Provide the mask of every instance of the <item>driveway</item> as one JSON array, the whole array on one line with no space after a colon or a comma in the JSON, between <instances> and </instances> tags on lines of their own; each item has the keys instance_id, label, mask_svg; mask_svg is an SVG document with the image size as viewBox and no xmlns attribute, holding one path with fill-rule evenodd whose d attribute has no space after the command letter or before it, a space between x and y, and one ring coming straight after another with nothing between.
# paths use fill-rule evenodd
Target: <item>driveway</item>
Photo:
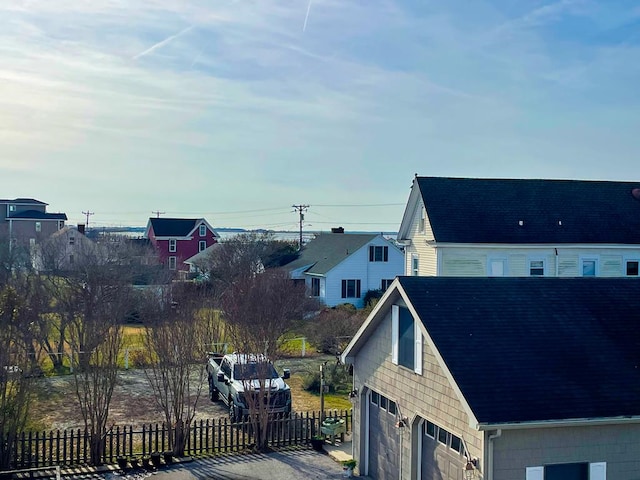
<instances>
[{"instance_id":1,"label":"driveway","mask_svg":"<svg viewBox=\"0 0 640 480\"><path fill-rule=\"evenodd\" d=\"M197 479L244 480L281 480L298 478L303 479L333 479L342 478L342 466L328 455L311 450L293 450L276 452L265 454L250 454L208 458L179 465L159 472L153 476L153 480L193 480Z\"/></svg>"}]
</instances>

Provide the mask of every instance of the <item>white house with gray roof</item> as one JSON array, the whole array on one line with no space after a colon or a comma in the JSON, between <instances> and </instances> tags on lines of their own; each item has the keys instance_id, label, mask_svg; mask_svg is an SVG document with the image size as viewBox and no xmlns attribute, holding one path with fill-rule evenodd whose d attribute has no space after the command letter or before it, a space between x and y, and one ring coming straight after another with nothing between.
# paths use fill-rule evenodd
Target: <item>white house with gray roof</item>
<instances>
[{"instance_id":1,"label":"white house with gray roof","mask_svg":"<svg viewBox=\"0 0 640 480\"><path fill-rule=\"evenodd\" d=\"M369 290L386 290L396 276L402 274L404 269L404 254L393 242L378 234L322 233L306 244L298 258L286 266L294 280L304 280L310 295L317 298L323 303L330 307L349 302L359 308L364 306L364 297Z\"/></svg>"}]
</instances>

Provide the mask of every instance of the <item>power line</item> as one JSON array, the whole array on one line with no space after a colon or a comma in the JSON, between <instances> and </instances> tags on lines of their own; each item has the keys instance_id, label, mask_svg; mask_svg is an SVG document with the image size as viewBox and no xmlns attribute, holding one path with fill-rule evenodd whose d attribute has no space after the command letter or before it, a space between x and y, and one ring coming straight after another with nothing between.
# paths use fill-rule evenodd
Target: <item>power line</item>
<instances>
[{"instance_id":1,"label":"power line","mask_svg":"<svg viewBox=\"0 0 640 480\"><path fill-rule=\"evenodd\" d=\"M304 204L296 205L292 205L295 211L299 213L299 249L302 249L303 243L303 228L304 214L308 209L310 205L302 205Z\"/></svg>"},{"instance_id":2,"label":"power line","mask_svg":"<svg viewBox=\"0 0 640 480\"><path fill-rule=\"evenodd\" d=\"M83 213L86 217L86 228L88 231L89 225L89 217L93 215L94 215L95 212L91 212L89 209L85 212L86 211L82 211L82 215Z\"/></svg>"}]
</instances>

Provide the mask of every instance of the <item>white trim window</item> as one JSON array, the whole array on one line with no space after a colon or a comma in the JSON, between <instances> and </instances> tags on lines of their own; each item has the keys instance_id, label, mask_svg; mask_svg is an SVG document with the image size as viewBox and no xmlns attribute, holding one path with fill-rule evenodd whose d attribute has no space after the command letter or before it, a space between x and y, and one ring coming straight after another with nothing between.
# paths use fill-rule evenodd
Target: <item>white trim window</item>
<instances>
[{"instance_id":1,"label":"white trim window","mask_svg":"<svg viewBox=\"0 0 640 480\"><path fill-rule=\"evenodd\" d=\"M320 295L320 278L316 277L312 277L311 280L311 296L314 297L319 297Z\"/></svg>"},{"instance_id":2,"label":"white trim window","mask_svg":"<svg viewBox=\"0 0 640 480\"><path fill-rule=\"evenodd\" d=\"M341 298L360 298L361 294L361 279L346 279L342 281L342 286Z\"/></svg>"},{"instance_id":3,"label":"white trim window","mask_svg":"<svg viewBox=\"0 0 640 480\"><path fill-rule=\"evenodd\" d=\"M41 232L42 230L42 223L38 221L36 222L35 223L35 231L37 232Z\"/></svg>"},{"instance_id":4,"label":"white trim window","mask_svg":"<svg viewBox=\"0 0 640 480\"><path fill-rule=\"evenodd\" d=\"M424 206L421 206L420 211L419 225L418 226L419 233L425 233L426 231L426 218L427 218L426 214L426 210Z\"/></svg>"},{"instance_id":5,"label":"white trim window","mask_svg":"<svg viewBox=\"0 0 640 480\"><path fill-rule=\"evenodd\" d=\"M627 276L636 277L640 276L640 260L636 259L625 259L625 275Z\"/></svg>"},{"instance_id":6,"label":"white trim window","mask_svg":"<svg viewBox=\"0 0 640 480\"><path fill-rule=\"evenodd\" d=\"M411 258L411 276L419 276L419 259L418 255L413 254Z\"/></svg>"},{"instance_id":7,"label":"white trim window","mask_svg":"<svg viewBox=\"0 0 640 480\"><path fill-rule=\"evenodd\" d=\"M168 251L171 252L176 252L177 248L177 240L173 238L171 239L169 239L168 246Z\"/></svg>"},{"instance_id":8,"label":"white trim window","mask_svg":"<svg viewBox=\"0 0 640 480\"><path fill-rule=\"evenodd\" d=\"M397 305L392 305L392 363L411 369L417 374L422 375L422 366L423 360L422 356L423 344L422 334L419 324L414 318L408 308Z\"/></svg>"},{"instance_id":9,"label":"white trim window","mask_svg":"<svg viewBox=\"0 0 640 480\"><path fill-rule=\"evenodd\" d=\"M200 252L204 251L207 247L207 243L206 240L200 240L199 243L199 247L198 251Z\"/></svg>"},{"instance_id":10,"label":"white trim window","mask_svg":"<svg viewBox=\"0 0 640 480\"><path fill-rule=\"evenodd\" d=\"M546 270L545 259L541 258L530 258L528 261L529 276L544 276Z\"/></svg>"},{"instance_id":11,"label":"white trim window","mask_svg":"<svg viewBox=\"0 0 640 480\"><path fill-rule=\"evenodd\" d=\"M199 235L200 237L204 237L206 236L206 232L207 230L206 225L202 224L199 227Z\"/></svg>"},{"instance_id":12,"label":"white trim window","mask_svg":"<svg viewBox=\"0 0 640 480\"><path fill-rule=\"evenodd\" d=\"M526 480L562 480L566 478L585 480L606 480L606 462L598 462L590 463L584 462L582 463L564 463L541 466L530 467L526 467Z\"/></svg>"},{"instance_id":13,"label":"white trim window","mask_svg":"<svg viewBox=\"0 0 640 480\"><path fill-rule=\"evenodd\" d=\"M381 282L381 289L382 291L386 291L392 283L394 279L382 279Z\"/></svg>"},{"instance_id":14,"label":"white trim window","mask_svg":"<svg viewBox=\"0 0 640 480\"><path fill-rule=\"evenodd\" d=\"M388 246L384 246L370 245L369 248L369 262L388 262Z\"/></svg>"},{"instance_id":15,"label":"white trim window","mask_svg":"<svg viewBox=\"0 0 640 480\"><path fill-rule=\"evenodd\" d=\"M169 256L168 259L168 266L169 270L176 270L177 266L177 257L175 256Z\"/></svg>"},{"instance_id":16,"label":"white trim window","mask_svg":"<svg viewBox=\"0 0 640 480\"><path fill-rule=\"evenodd\" d=\"M598 257L580 257L580 272L581 276L586 277L594 277L598 276L599 270L598 261Z\"/></svg>"}]
</instances>

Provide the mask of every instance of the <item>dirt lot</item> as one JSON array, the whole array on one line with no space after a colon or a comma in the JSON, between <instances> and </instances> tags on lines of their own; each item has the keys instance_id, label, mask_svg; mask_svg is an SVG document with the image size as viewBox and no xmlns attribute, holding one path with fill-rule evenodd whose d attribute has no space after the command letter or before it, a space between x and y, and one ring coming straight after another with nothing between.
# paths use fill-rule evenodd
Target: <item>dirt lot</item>
<instances>
[{"instance_id":1,"label":"dirt lot","mask_svg":"<svg viewBox=\"0 0 640 480\"><path fill-rule=\"evenodd\" d=\"M39 430L81 428L83 424L74 391L74 376L58 376L37 379L36 398L32 406L30 422L31 428ZM114 422L118 425L138 425L163 422L162 414L155 402L143 370L123 370L120 374L120 380L115 389L109 413L109 424ZM319 410L319 397L302 390L302 376L308 371L317 371L323 361L336 362L334 357L316 356L297 359L289 359L279 362L277 369L290 368L292 373L290 384L293 392L293 411ZM209 402L206 379L196 409L196 419L209 419L226 417L227 409L221 402ZM346 398L327 397L326 408L349 408L350 404Z\"/></svg>"}]
</instances>

